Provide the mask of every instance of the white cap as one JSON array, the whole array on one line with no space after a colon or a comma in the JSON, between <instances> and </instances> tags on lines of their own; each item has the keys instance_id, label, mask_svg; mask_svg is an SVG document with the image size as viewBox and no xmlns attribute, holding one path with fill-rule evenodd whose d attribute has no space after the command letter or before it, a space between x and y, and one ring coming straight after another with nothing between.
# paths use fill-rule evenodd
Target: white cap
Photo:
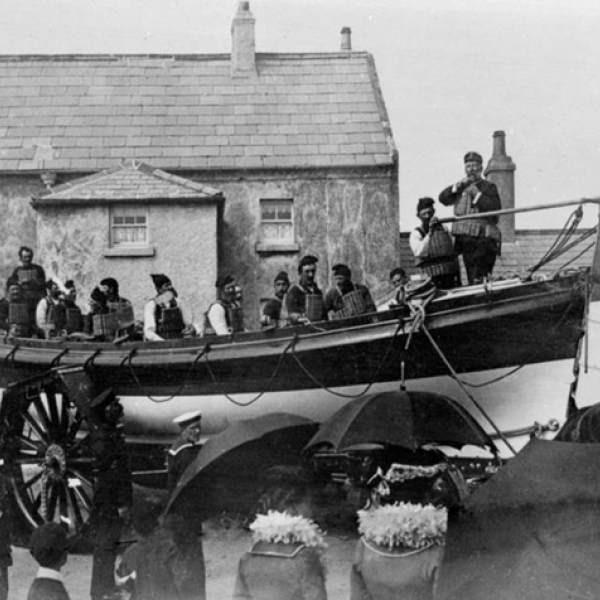
<instances>
[{"instance_id":1,"label":"white cap","mask_svg":"<svg viewBox=\"0 0 600 600\"><path fill-rule=\"evenodd\" d=\"M173 419L173 423L177 424L182 429L197 421L201 420L202 415L201 411L191 411L193 412L188 412L181 415Z\"/></svg>"}]
</instances>

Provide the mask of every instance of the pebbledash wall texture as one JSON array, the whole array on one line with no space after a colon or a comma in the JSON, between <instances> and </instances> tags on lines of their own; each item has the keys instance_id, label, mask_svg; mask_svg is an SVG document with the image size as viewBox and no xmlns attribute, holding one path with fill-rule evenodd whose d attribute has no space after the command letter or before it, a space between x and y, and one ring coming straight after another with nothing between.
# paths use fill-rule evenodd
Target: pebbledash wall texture
<instances>
[{"instance_id":1,"label":"pebbledash wall texture","mask_svg":"<svg viewBox=\"0 0 600 600\"><path fill-rule=\"evenodd\" d=\"M272 294L272 277L284 268L295 281L298 259L307 252L319 258L318 282L325 288L331 283L331 267L336 261L348 263L358 281L367 283L375 296L389 289L387 273L399 261L399 213L397 153L373 59L367 52L351 50L350 30L343 29L341 50L329 53L267 54L255 53L254 20L248 2L240 2L232 26L231 55L0 56L0 207L6 217L0 225L4 243L0 255L0 275L8 276L16 264L19 245L33 245L37 261L56 277L73 279L80 285L82 304L101 277L114 276L140 313L143 302L153 295L150 272L166 272L199 313L214 299L216 274L230 271L242 285L248 325L256 326L261 302ZM147 210L147 240L136 250L115 247L111 225L111 210L117 205ZM281 201L292 208L283 218L286 235L274 236L264 206ZM176 175L168 190L158 191L151 179L165 181ZM131 178L144 176L144 184L132 185Z\"/></svg>"}]
</instances>

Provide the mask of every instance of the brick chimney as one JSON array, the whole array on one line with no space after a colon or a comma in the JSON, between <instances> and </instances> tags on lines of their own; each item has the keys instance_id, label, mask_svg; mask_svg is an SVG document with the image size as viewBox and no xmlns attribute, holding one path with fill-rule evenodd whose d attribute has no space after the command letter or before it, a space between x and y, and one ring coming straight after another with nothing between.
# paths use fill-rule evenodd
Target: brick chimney
<instances>
[{"instance_id":1,"label":"brick chimney","mask_svg":"<svg viewBox=\"0 0 600 600\"><path fill-rule=\"evenodd\" d=\"M493 135L493 152L485 170L486 177L498 187L503 209L515 208L515 175L516 165L506 153L505 136L505 131L496 131ZM504 242L511 243L515 243L515 215L502 215L499 220L499 226L502 232Z\"/></svg>"},{"instance_id":2,"label":"brick chimney","mask_svg":"<svg viewBox=\"0 0 600 600\"><path fill-rule=\"evenodd\" d=\"M342 27L341 34L341 51L352 51L351 40L351 31L350 27Z\"/></svg>"},{"instance_id":3,"label":"brick chimney","mask_svg":"<svg viewBox=\"0 0 600 600\"><path fill-rule=\"evenodd\" d=\"M256 74L255 57L255 19L250 10L249 1L241 0L238 5L238 10L232 22L231 32L232 36L231 65L231 75L234 77L249 77Z\"/></svg>"}]
</instances>

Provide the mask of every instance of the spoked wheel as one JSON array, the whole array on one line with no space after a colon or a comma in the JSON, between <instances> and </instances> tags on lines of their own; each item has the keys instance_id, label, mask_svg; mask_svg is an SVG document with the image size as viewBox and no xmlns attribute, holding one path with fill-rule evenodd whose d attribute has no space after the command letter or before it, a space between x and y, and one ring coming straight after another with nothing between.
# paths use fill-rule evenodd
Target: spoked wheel
<instances>
[{"instance_id":1,"label":"spoked wheel","mask_svg":"<svg viewBox=\"0 0 600 600\"><path fill-rule=\"evenodd\" d=\"M5 445L3 455L11 478L15 502L27 526L33 528L42 523L67 519L71 535L79 534L90 515L93 499L92 456L88 446L86 421L57 375L52 373L16 384L5 391L0 412Z\"/></svg>"}]
</instances>

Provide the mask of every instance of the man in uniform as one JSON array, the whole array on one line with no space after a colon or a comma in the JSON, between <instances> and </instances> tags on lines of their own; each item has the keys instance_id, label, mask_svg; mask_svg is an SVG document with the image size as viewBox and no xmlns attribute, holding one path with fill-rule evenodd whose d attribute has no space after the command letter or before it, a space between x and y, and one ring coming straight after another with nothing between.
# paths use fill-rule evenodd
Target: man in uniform
<instances>
[{"instance_id":1,"label":"man in uniform","mask_svg":"<svg viewBox=\"0 0 600 600\"><path fill-rule=\"evenodd\" d=\"M492 273L496 258L500 253L501 237L497 225L498 217L482 217L453 222L452 233L455 238L455 251L457 255L462 255L469 284L480 283ZM501 209L501 201L496 185L482 178L483 162L481 155L475 152L469 152L464 156L465 177L442 191L439 196L440 203L446 206L453 205L455 216L484 213Z\"/></svg>"},{"instance_id":2,"label":"man in uniform","mask_svg":"<svg viewBox=\"0 0 600 600\"><path fill-rule=\"evenodd\" d=\"M193 336L198 329L192 323L191 313L186 305L182 302L172 284L171 280L165 274L152 274L151 276L157 292L156 296L145 304L144 311L144 339L148 341L156 341ZM169 319L164 318L168 313Z\"/></svg>"},{"instance_id":3,"label":"man in uniform","mask_svg":"<svg viewBox=\"0 0 600 600\"><path fill-rule=\"evenodd\" d=\"M361 284L352 282L350 269L347 265L339 263L333 266L332 270L335 286L329 289L326 293L324 299L324 309L334 319L344 318L358 315L366 313L376 312L376 307L369 290L366 286Z\"/></svg>"},{"instance_id":4,"label":"man in uniform","mask_svg":"<svg viewBox=\"0 0 600 600\"><path fill-rule=\"evenodd\" d=\"M310 255L306 255L300 261L298 266L299 282L290 287L286 296L286 307L291 324L304 323L311 321L327 320L327 314L323 305L323 295L315 280L318 259L314 256ZM311 296L315 298L315 307L314 314L309 314L307 300L307 296Z\"/></svg>"},{"instance_id":5,"label":"man in uniform","mask_svg":"<svg viewBox=\"0 0 600 600\"><path fill-rule=\"evenodd\" d=\"M188 466L192 463L199 453L201 446L200 442L201 432L201 411L194 411L180 415L172 421L180 427L180 435L169 450L167 457L167 469L168 475L167 488L170 494L175 489L181 476Z\"/></svg>"},{"instance_id":6,"label":"man in uniform","mask_svg":"<svg viewBox=\"0 0 600 600\"><path fill-rule=\"evenodd\" d=\"M120 537L132 503L132 489L131 474L125 439L122 429L123 408L112 388L108 388L90 402L90 447L94 460L93 464L96 487L93 508L89 520L90 534L94 543L91 589L91 600L101 600L114 597L115 589L114 571Z\"/></svg>"},{"instance_id":7,"label":"man in uniform","mask_svg":"<svg viewBox=\"0 0 600 600\"><path fill-rule=\"evenodd\" d=\"M279 327L284 326L288 323L287 315L285 309L284 300L290 286L289 278L285 271L280 271L274 279L274 288L275 292L274 297L268 300L264 305L260 321L262 326L275 325Z\"/></svg>"},{"instance_id":8,"label":"man in uniform","mask_svg":"<svg viewBox=\"0 0 600 600\"><path fill-rule=\"evenodd\" d=\"M460 277L452 239L449 233L437 220L435 216L434 201L431 197L419 198L417 209L417 215L421 221L421 225L412 231L409 238L409 243L415 258L415 264L423 274L430 277L435 285L441 289L451 289L459 285Z\"/></svg>"}]
</instances>

